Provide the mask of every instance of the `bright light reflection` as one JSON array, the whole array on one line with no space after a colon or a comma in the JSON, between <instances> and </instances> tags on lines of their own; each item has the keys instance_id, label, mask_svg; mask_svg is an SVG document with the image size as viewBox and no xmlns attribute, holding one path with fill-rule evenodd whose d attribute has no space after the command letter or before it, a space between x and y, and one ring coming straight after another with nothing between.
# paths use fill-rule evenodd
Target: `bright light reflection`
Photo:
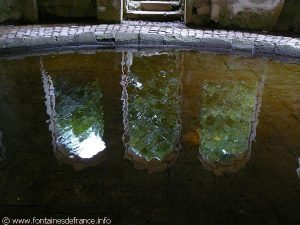
<instances>
[{"instance_id":1,"label":"bright light reflection","mask_svg":"<svg viewBox=\"0 0 300 225\"><path fill-rule=\"evenodd\" d=\"M57 142L65 146L71 150L73 154L75 154L81 158L91 158L106 148L105 143L102 139L102 138L96 135L95 132L90 132L87 138L82 141L80 141L80 139L74 135L72 131L70 131L66 133L60 138L62 140Z\"/></svg>"},{"instance_id":2,"label":"bright light reflection","mask_svg":"<svg viewBox=\"0 0 300 225\"><path fill-rule=\"evenodd\" d=\"M79 144L79 149L78 156L82 158L90 158L97 154L98 153L104 150L106 146L105 145L104 141L100 137L95 135L95 133L91 133L91 134L89 137Z\"/></svg>"}]
</instances>

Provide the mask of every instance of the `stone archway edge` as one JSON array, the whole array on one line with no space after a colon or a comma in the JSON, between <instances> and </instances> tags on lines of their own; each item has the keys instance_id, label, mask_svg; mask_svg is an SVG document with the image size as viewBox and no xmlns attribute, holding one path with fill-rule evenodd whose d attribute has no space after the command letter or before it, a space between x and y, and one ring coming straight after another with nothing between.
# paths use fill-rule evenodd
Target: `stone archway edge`
<instances>
[{"instance_id":1,"label":"stone archway edge","mask_svg":"<svg viewBox=\"0 0 300 225\"><path fill-rule=\"evenodd\" d=\"M239 52L256 56L279 56L296 58L300 58L300 38L295 38L260 34L236 31L190 29L179 23L162 23L140 22L127 22L120 24L82 25L42 25L20 26L0 26L0 56L19 53L25 53L33 49L50 49L60 48L68 46L76 47L81 46L92 46L108 48L121 47L149 47L158 48L162 47L204 49L210 49L221 52Z\"/></svg>"}]
</instances>

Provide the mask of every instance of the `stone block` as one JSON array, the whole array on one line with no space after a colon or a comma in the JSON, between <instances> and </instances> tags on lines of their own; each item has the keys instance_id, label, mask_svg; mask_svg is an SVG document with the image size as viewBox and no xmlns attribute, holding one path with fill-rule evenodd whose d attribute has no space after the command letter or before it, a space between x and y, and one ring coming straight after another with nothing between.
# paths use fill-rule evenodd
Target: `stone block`
<instances>
[{"instance_id":1,"label":"stone block","mask_svg":"<svg viewBox=\"0 0 300 225\"><path fill-rule=\"evenodd\" d=\"M123 1L115 0L110 1L104 0L97 0L97 18L98 22L105 23L119 23L122 21L123 11Z\"/></svg>"},{"instance_id":2,"label":"stone block","mask_svg":"<svg viewBox=\"0 0 300 225\"><path fill-rule=\"evenodd\" d=\"M213 37L207 38L204 37L199 39L199 47L207 48L222 49L230 49L231 47L231 41L226 39L222 39Z\"/></svg>"},{"instance_id":3,"label":"stone block","mask_svg":"<svg viewBox=\"0 0 300 225\"><path fill-rule=\"evenodd\" d=\"M29 37L24 39L24 46L31 48L32 47L38 47L43 46L52 47L57 46L57 42L55 37Z\"/></svg>"},{"instance_id":4,"label":"stone block","mask_svg":"<svg viewBox=\"0 0 300 225\"><path fill-rule=\"evenodd\" d=\"M59 35L61 36L57 36L56 40L57 42L57 46L73 46L77 45L77 40L76 42L75 37L70 35L71 36L65 36Z\"/></svg>"},{"instance_id":5,"label":"stone block","mask_svg":"<svg viewBox=\"0 0 300 225\"><path fill-rule=\"evenodd\" d=\"M273 43L261 41L257 41L255 42L254 43L255 53L258 54L274 54L275 52L275 45Z\"/></svg>"},{"instance_id":6,"label":"stone block","mask_svg":"<svg viewBox=\"0 0 300 225\"><path fill-rule=\"evenodd\" d=\"M164 43L164 39L162 35L156 34L141 33L140 36L140 45L143 46L143 45L148 46L162 46Z\"/></svg>"},{"instance_id":7,"label":"stone block","mask_svg":"<svg viewBox=\"0 0 300 225\"><path fill-rule=\"evenodd\" d=\"M210 13L210 6L204 6L197 8L197 11L198 15L201 15L199 16L204 15L209 15Z\"/></svg>"},{"instance_id":8,"label":"stone block","mask_svg":"<svg viewBox=\"0 0 300 225\"><path fill-rule=\"evenodd\" d=\"M8 39L4 39L2 42L2 46L5 48L14 48L23 47L24 45L24 39L22 38L12 38L14 39L6 38ZM0 45L1 47L1 43Z\"/></svg>"},{"instance_id":9,"label":"stone block","mask_svg":"<svg viewBox=\"0 0 300 225\"><path fill-rule=\"evenodd\" d=\"M254 42L243 39L233 39L232 42L232 50L235 51L241 52L248 53L252 54L254 49Z\"/></svg>"},{"instance_id":10,"label":"stone block","mask_svg":"<svg viewBox=\"0 0 300 225\"><path fill-rule=\"evenodd\" d=\"M209 20L212 20L222 27L227 28L233 27L237 28L241 28L253 30L272 30L276 24L282 10L282 7L285 1L285 0L224 0L188 0L185 4L185 21L187 24L198 25L208 25Z\"/></svg>"},{"instance_id":11,"label":"stone block","mask_svg":"<svg viewBox=\"0 0 300 225\"><path fill-rule=\"evenodd\" d=\"M199 47L199 44L200 40L198 39L187 36L178 35L174 35L173 37L173 41L172 39L167 40L166 38L165 43L165 44L170 45L186 46L190 47L195 48Z\"/></svg>"},{"instance_id":12,"label":"stone block","mask_svg":"<svg viewBox=\"0 0 300 225\"><path fill-rule=\"evenodd\" d=\"M165 45L174 46L180 45L180 41L178 41L178 38L177 40L176 35L164 35L163 38L163 42Z\"/></svg>"},{"instance_id":13,"label":"stone block","mask_svg":"<svg viewBox=\"0 0 300 225\"><path fill-rule=\"evenodd\" d=\"M150 1L141 1L140 6L141 9L147 11L171 11L173 9L172 2Z\"/></svg>"},{"instance_id":14,"label":"stone block","mask_svg":"<svg viewBox=\"0 0 300 225\"><path fill-rule=\"evenodd\" d=\"M89 45L93 45L97 44L96 37L95 33L93 32L85 32L75 35L75 40L77 44L78 45L82 45L84 44Z\"/></svg>"},{"instance_id":15,"label":"stone block","mask_svg":"<svg viewBox=\"0 0 300 225\"><path fill-rule=\"evenodd\" d=\"M115 40L115 34L113 33L97 33L95 34L96 38L96 41L99 42L109 42L107 41L114 42Z\"/></svg>"},{"instance_id":16,"label":"stone block","mask_svg":"<svg viewBox=\"0 0 300 225\"><path fill-rule=\"evenodd\" d=\"M121 32L117 32L115 35L115 40L116 44L135 44L137 45L139 41L139 34L137 33L129 33Z\"/></svg>"},{"instance_id":17,"label":"stone block","mask_svg":"<svg viewBox=\"0 0 300 225\"><path fill-rule=\"evenodd\" d=\"M38 20L38 9L37 0L22 0L20 4L21 4L22 12L22 14L23 20L31 22L37 22Z\"/></svg>"},{"instance_id":18,"label":"stone block","mask_svg":"<svg viewBox=\"0 0 300 225\"><path fill-rule=\"evenodd\" d=\"M293 46L289 45L276 45L275 52L276 55L284 56L288 56L298 58L300 58L300 48L298 47Z\"/></svg>"}]
</instances>

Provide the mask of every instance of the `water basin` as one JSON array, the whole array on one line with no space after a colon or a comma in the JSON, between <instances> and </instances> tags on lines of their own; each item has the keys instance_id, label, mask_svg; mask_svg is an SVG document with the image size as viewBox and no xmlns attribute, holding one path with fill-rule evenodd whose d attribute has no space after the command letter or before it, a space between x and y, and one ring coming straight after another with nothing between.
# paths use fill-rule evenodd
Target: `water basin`
<instances>
[{"instance_id":1,"label":"water basin","mask_svg":"<svg viewBox=\"0 0 300 225\"><path fill-rule=\"evenodd\" d=\"M300 155L300 65L267 59L186 51L137 51L133 50L115 51L103 50L98 52L47 54L22 58L0 60L0 197L0 212L12 216L18 211L20 215L102 215L110 217L115 224L177 224L183 221L187 224L198 224L199 220L206 224L284 224L295 224L300 221L300 181L296 172Z\"/></svg>"}]
</instances>

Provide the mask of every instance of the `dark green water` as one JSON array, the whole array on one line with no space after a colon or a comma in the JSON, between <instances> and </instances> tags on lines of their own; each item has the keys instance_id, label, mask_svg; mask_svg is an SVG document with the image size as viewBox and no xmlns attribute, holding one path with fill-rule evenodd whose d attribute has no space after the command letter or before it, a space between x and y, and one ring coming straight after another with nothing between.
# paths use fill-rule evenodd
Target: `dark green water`
<instances>
[{"instance_id":1,"label":"dark green water","mask_svg":"<svg viewBox=\"0 0 300 225\"><path fill-rule=\"evenodd\" d=\"M11 60L0 60L0 216L72 217L85 218L109 217L113 224L131 225L160 224L194 224L201 225L230 224L300 224L300 180L295 169L299 168L300 146L300 65L283 63L265 59L191 52L116 52L105 51L95 53L43 55Z\"/></svg>"}]
</instances>

